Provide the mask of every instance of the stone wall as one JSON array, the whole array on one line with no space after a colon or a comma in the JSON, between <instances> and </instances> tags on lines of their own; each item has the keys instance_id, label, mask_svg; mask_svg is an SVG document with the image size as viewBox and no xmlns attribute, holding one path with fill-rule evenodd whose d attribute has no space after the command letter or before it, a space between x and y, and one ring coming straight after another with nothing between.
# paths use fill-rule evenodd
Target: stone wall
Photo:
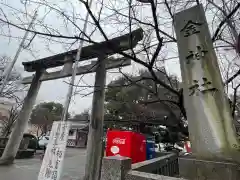
<instances>
[{"instance_id":1,"label":"stone wall","mask_svg":"<svg viewBox=\"0 0 240 180\"><path fill-rule=\"evenodd\" d=\"M104 157L103 160L102 165L101 180L178 180L182 179L180 178L166 176L165 175L169 174L173 175L177 175L178 171L178 169L172 164L177 161L177 156L174 154L169 154L164 156L163 156L150 160L134 164L132 164L131 159L126 157L120 157L116 156L108 157ZM162 173L164 174L159 174Z\"/></svg>"},{"instance_id":2,"label":"stone wall","mask_svg":"<svg viewBox=\"0 0 240 180\"><path fill-rule=\"evenodd\" d=\"M128 180L184 180L186 179L171 177L167 176L159 175L148 173L146 173L138 171L129 171L128 174L127 174L125 179ZM122 180L124 180L123 178Z\"/></svg>"},{"instance_id":3,"label":"stone wall","mask_svg":"<svg viewBox=\"0 0 240 180\"><path fill-rule=\"evenodd\" d=\"M208 180L239 180L240 176L239 165L233 162L219 161L201 160L196 158L192 156L186 156L184 157L180 157L179 160L179 166L180 176L191 180L199 180L203 179Z\"/></svg>"},{"instance_id":4,"label":"stone wall","mask_svg":"<svg viewBox=\"0 0 240 180\"><path fill-rule=\"evenodd\" d=\"M116 156L110 157L104 157L102 167L101 180L178 180L184 178L190 180L238 180L240 176L240 172L239 165L233 162L215 161L200 160L195 158L192 156L183 156L178 157L174 154L163 154L162 156L146 161L134 164L132 164L131 159L126 157L120 157ZM181 176L182 178L176 178Z\"/></svg>"}]
</instances>

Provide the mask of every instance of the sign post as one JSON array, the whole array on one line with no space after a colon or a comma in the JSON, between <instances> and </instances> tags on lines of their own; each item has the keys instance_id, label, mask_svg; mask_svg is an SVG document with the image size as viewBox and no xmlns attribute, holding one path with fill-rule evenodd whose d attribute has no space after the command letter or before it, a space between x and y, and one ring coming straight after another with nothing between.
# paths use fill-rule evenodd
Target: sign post
<instances>
[{"instance_id":1,"label":"sign post","mask_svg":"<svg viewBox=\"0 0 240 180\"><path fill-rule=\"evenodd\" d=\"M184 101L187 114L191 144L192 153L197 157L207 159L232 159L239 160L239 155L240 145L235 130L228 100L225 93L217 58L216 54L214 50L204 10L202 5L198 5L191 8L175 14L174 24L177 37L177 41L179 54L181 71L184 91Z\"/></svg>"},{"instance_id":2,"label":"sign post","mask_svg":"<svg viewBox=\"0 0 240 180\"><path fill-rule=\"evenodd\" d=\"M47 147L42 164L41 168L39 173L38 180L59 180L60 178L60 174L62 169L64 156L66 149L67 142L69 130L71 126L69 122L65 121L60 121L58 122L54 122L52 128L50 136L50 141Z\"/></svg>"}]
</instances>

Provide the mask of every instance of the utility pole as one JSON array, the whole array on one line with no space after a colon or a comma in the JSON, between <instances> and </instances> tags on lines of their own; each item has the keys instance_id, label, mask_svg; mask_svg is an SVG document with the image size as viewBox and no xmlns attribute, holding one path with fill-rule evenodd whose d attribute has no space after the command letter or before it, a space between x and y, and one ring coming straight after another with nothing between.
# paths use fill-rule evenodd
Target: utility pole
<instances>
[{"instance_id":1,"label":"utility pole","mask_svg":"<svg viewBox=\"0 0 240 180\"><path fill-rule=\"evenodd\" d=\"M37 11L35 11L34 15L27 29L17 51L13 60L8 66L3 73L3 77L2 75L3 80L1 84L0 91L0 96L1 96L6 85L9 79L9 77L16 62L19 56L21 51L24 46L25 41L28 36L29 32L28 30L30 30L33 24L36 19L37 15Z\"/></svg>"},{"instance_id":2,"label":"utility pole","mask_svg":"<svg viewBox=\"0 0 240 180\"><path fill-rule=\"evenodd\" d=\"M75 82L75 79L78 66L81 57L81 53L84 41L83 39L87 29L88 21L89 17L89 13L87 12L84 24L83 31L81 34L80 43L77 53L74 65L72 72L71 83L69 85L68 91L64 105L64 108L61 120L64 121L68 120L67 119L67 117L69 106L71 101L73 90L73 86ZM89 8L91 7L92 1L93 0L90 0L89 3Z\"/></svg>"},{"instance_id":3,"label":"utility pole","mask_svg":"<svg viewBox=\"0 0 240 180\"><path fill-rule=\"evenodd\" d=\"M68 117L67 118L69 106L72 98L73 88L75 81L76 75L78 71L78 66L80 59L84 41L83 40L85 34L87 29L88 21L89 17L89 13L87 13L86 16L84 24L83 31L80 36L81 38L78 50L76 55L75 62L72 69L72 62L68 62L68 58L66 55L65 60L66 60L63 68L63 72L65 73L69 70L73 69L72 70L71 83L69 84L68 91L64 104L64 107L61 118L61 122L52 127L52 129L51 133L55 140L54 142L50 142L46 150L46 154L50 154L51 157L45 156L44 157L42 165L39 173L38 180L45 180L47 179L45 175L47 171L46 164L51 163L55 164L59 164L57 170L57 178L58 180L60 176L63 163L63 158L60 161L61 162L53 161L51 160L53 156L57 157L57 154L53 153L52 149L55 149L57 146L63 153L63 157L64 157L65 152L66 150L67 138L66 138L59 145L58 143L62 140L58 139L61 137L59 135L62 130L63 133L66 129L65 126L67 125L68 129L69 127L69 122L66 122ZM92 0L90 0L89 5L91 8ZM56 132L54 132L55 130L54 130L56 126ZM67 136L64 137L67 137L68 133L67 132Z\"/></svg>"}]
</instances>

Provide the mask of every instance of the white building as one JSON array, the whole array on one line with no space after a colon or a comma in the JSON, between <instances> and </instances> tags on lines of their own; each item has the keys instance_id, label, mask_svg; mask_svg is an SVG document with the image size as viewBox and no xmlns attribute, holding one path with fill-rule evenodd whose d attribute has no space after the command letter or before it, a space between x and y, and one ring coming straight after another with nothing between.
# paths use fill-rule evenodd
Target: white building
<instances>
[{"instance_id":1,"label":"white building","mask_svg":"<svg viewBox=\"0 0 240 180\"><path fill-rule=\"evenodd\" d=\"M87 120L69 119L68 121L72 122L71 123L71 127L69 131L69 134L67 144L68 147L86 147L87 143L88 130L88 126L89 122ZM36 136L40 136L42 134L40 129L30 123L29 123L27 128L25 132L28 133L32 134ZM50 135L50 131L46 133L46 136L48 136Z\"/></svg>"},{"instance_id":2,"label":"white building","mask_svg":"<svg viewBox=\"0 0 240 180\"><path fill-rule=\"evenodd\" d=\"M68 140L67 145L69 147L86 147L87 143L88 129L88 125L89 125L88 121L84 121L73 119L69 119L69 120L71 123L71 128L70 128Z\"/></svg>"}]
</instances>

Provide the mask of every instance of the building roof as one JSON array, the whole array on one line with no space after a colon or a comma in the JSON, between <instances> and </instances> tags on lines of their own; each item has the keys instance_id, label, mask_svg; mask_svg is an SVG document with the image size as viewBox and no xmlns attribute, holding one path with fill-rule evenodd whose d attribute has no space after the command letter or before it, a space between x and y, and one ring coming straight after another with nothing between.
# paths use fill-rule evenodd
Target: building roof
<instances>
[{"instance_id":1,"label":"building roof","mask_svg":"<svg viewBox=\"0 0 240 180\"><path fill-rule=\"evenodd\" d=\"M76 129L84 131L88 131L89 120L77 119L71 118L67 120L71 122L71 129Z\"/></svg>"},{"instance_id":2,"label":"building roof","mask_svg":"<svg viewBox=\"0 0 240 180\"><path fill-rule=\"evenodd\" d=\"M86 123L88 124L73 124L71 125L71 129L75 129L84 130L88 129L88 125L90 124Z\"/></svg>"}]
</instances>

